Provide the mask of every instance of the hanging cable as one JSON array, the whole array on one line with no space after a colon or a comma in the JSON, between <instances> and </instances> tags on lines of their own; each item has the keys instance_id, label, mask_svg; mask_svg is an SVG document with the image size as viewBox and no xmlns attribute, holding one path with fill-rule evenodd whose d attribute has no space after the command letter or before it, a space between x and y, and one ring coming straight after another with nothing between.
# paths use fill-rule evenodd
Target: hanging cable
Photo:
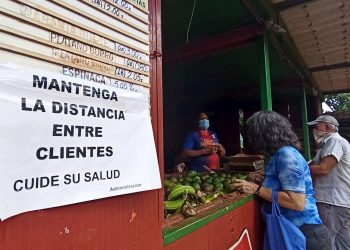
<instances>
[{"instance_id":1,"label":"hanging cable","mask_svg":"<svg viewBox=\"0 0 350 250\"><path fill-rule=\"evenodd\" d=\"M189 37L189 32L191 24L193 17L196 4L196 0L194 0L194 2L192 12L188 26L186 38L186 43L188 43Z\"/></svg>"}]
</instances>

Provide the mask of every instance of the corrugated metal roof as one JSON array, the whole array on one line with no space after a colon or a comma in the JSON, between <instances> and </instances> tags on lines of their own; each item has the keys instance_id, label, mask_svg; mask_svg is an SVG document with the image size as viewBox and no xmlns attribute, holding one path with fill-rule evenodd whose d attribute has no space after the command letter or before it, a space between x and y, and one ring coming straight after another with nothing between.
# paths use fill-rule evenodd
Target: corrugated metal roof
<instances>
[{"instance_id":1,"label":"corrugated metal roof","mask_svg":"<svg viewBox=\"0 0 350 250\"><path fill-rule=\"evenodd\" d=\"M288 8L284 8L280 10L280 15L288 30L305 63L310 70L319 88L323 93L346 92L350 92L350 4L350 0L332 0L306 1L298 1L294 0L295 5L289 4ZM281 6L289 1L271 0L272 4L278 4Z\"/></svg>"},{"instance_id":2,"label":"corrugated metal roof","mask_svg":"<svg viewBox=\"0 0 350 250\"><path fill-rule=\"evenodd\" d=\"M334 112L326 112L325 114L331 115L337 119L341 126L342 125L350 125L350 111L336 111Z\"/></svg>"}]
</instances>

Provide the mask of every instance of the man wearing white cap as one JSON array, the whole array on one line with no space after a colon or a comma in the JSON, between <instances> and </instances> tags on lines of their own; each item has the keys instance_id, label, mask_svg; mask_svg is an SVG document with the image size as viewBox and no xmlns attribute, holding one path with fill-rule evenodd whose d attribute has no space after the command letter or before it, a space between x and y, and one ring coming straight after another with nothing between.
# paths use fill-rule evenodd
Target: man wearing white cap
<instances>
[{"instance_id":1,"label":"man wearing white cap","mask_svg":"<svg viewBox=\"0 0 350 250\"><path fill-rule=\"evenodd\" d=\"M339 123L335 118L329 115L322 115L315 120L306 124L313 126L313 132L314 138L319 149L310 164L310 171L314 179L314 188L317 205L320 216L324 223L327 227L331 236L332 244L333 249L341 250L350 249L350 232L348 223L350 219L350 145L348 141L339 135L338 130Z\"/></svg>"}]
</instances>

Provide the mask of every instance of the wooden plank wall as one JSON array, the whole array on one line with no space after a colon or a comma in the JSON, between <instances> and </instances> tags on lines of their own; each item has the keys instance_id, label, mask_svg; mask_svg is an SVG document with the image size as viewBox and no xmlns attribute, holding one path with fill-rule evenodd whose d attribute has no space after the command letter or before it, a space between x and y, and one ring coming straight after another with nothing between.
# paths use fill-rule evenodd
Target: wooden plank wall
<instances>
[{"instance_id":1,"label":"wooden plank wall","mask_svg":"<svg viewBox=\"0 0 350 250\"><path fill-rule=\"evenodd\" d=\"M25 213L8 219L0 223L0 241L2 250L17 250L21 249L32 250L99 250L132 249L163 249L161 226L163 216L162 203L162 190L155 190L125 195L60 207ZM162 143L162 124L161 57L156 57L150 60L151 106L151 113L160 166L163 170L162 161L163 154ZM150 51L160 50L160 4L160 0L149 0L149 14L151 22L150 27Z\"/></svg>"},{"instance_id":2,"label":"wooden plank wall","mask_svg":"<svg viewBox=\"0 0 350 250\"><path fill-rule=\"evenodd\" d=\"M259 205L257 200L253 200L212 222L207 225L172 243L165 247L166 250L177 250L181 249L202 250L216 250L227 249L235 243L245 228L248 229L249 234L252 245L252 249L259 250L263 248L262 244L263 236L263 226L259 212Z\"/></svg>"}]
</instances>

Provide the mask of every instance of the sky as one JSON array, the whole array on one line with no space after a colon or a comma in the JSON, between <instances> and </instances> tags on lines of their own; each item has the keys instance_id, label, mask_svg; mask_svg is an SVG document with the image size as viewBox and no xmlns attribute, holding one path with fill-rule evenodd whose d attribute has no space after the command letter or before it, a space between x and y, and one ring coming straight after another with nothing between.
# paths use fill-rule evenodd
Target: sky
<instances>
[{"instance_id":1,"label":"sky","mask_svg":"<svg viewBox=\"0 0 350 250\"><path fill-rule=\"evenodd\" d=\"M324 102L322 102L322 107L323 113L328 112L328 111L332 112L331 108Z\"/></svg>"}]
</instances>

